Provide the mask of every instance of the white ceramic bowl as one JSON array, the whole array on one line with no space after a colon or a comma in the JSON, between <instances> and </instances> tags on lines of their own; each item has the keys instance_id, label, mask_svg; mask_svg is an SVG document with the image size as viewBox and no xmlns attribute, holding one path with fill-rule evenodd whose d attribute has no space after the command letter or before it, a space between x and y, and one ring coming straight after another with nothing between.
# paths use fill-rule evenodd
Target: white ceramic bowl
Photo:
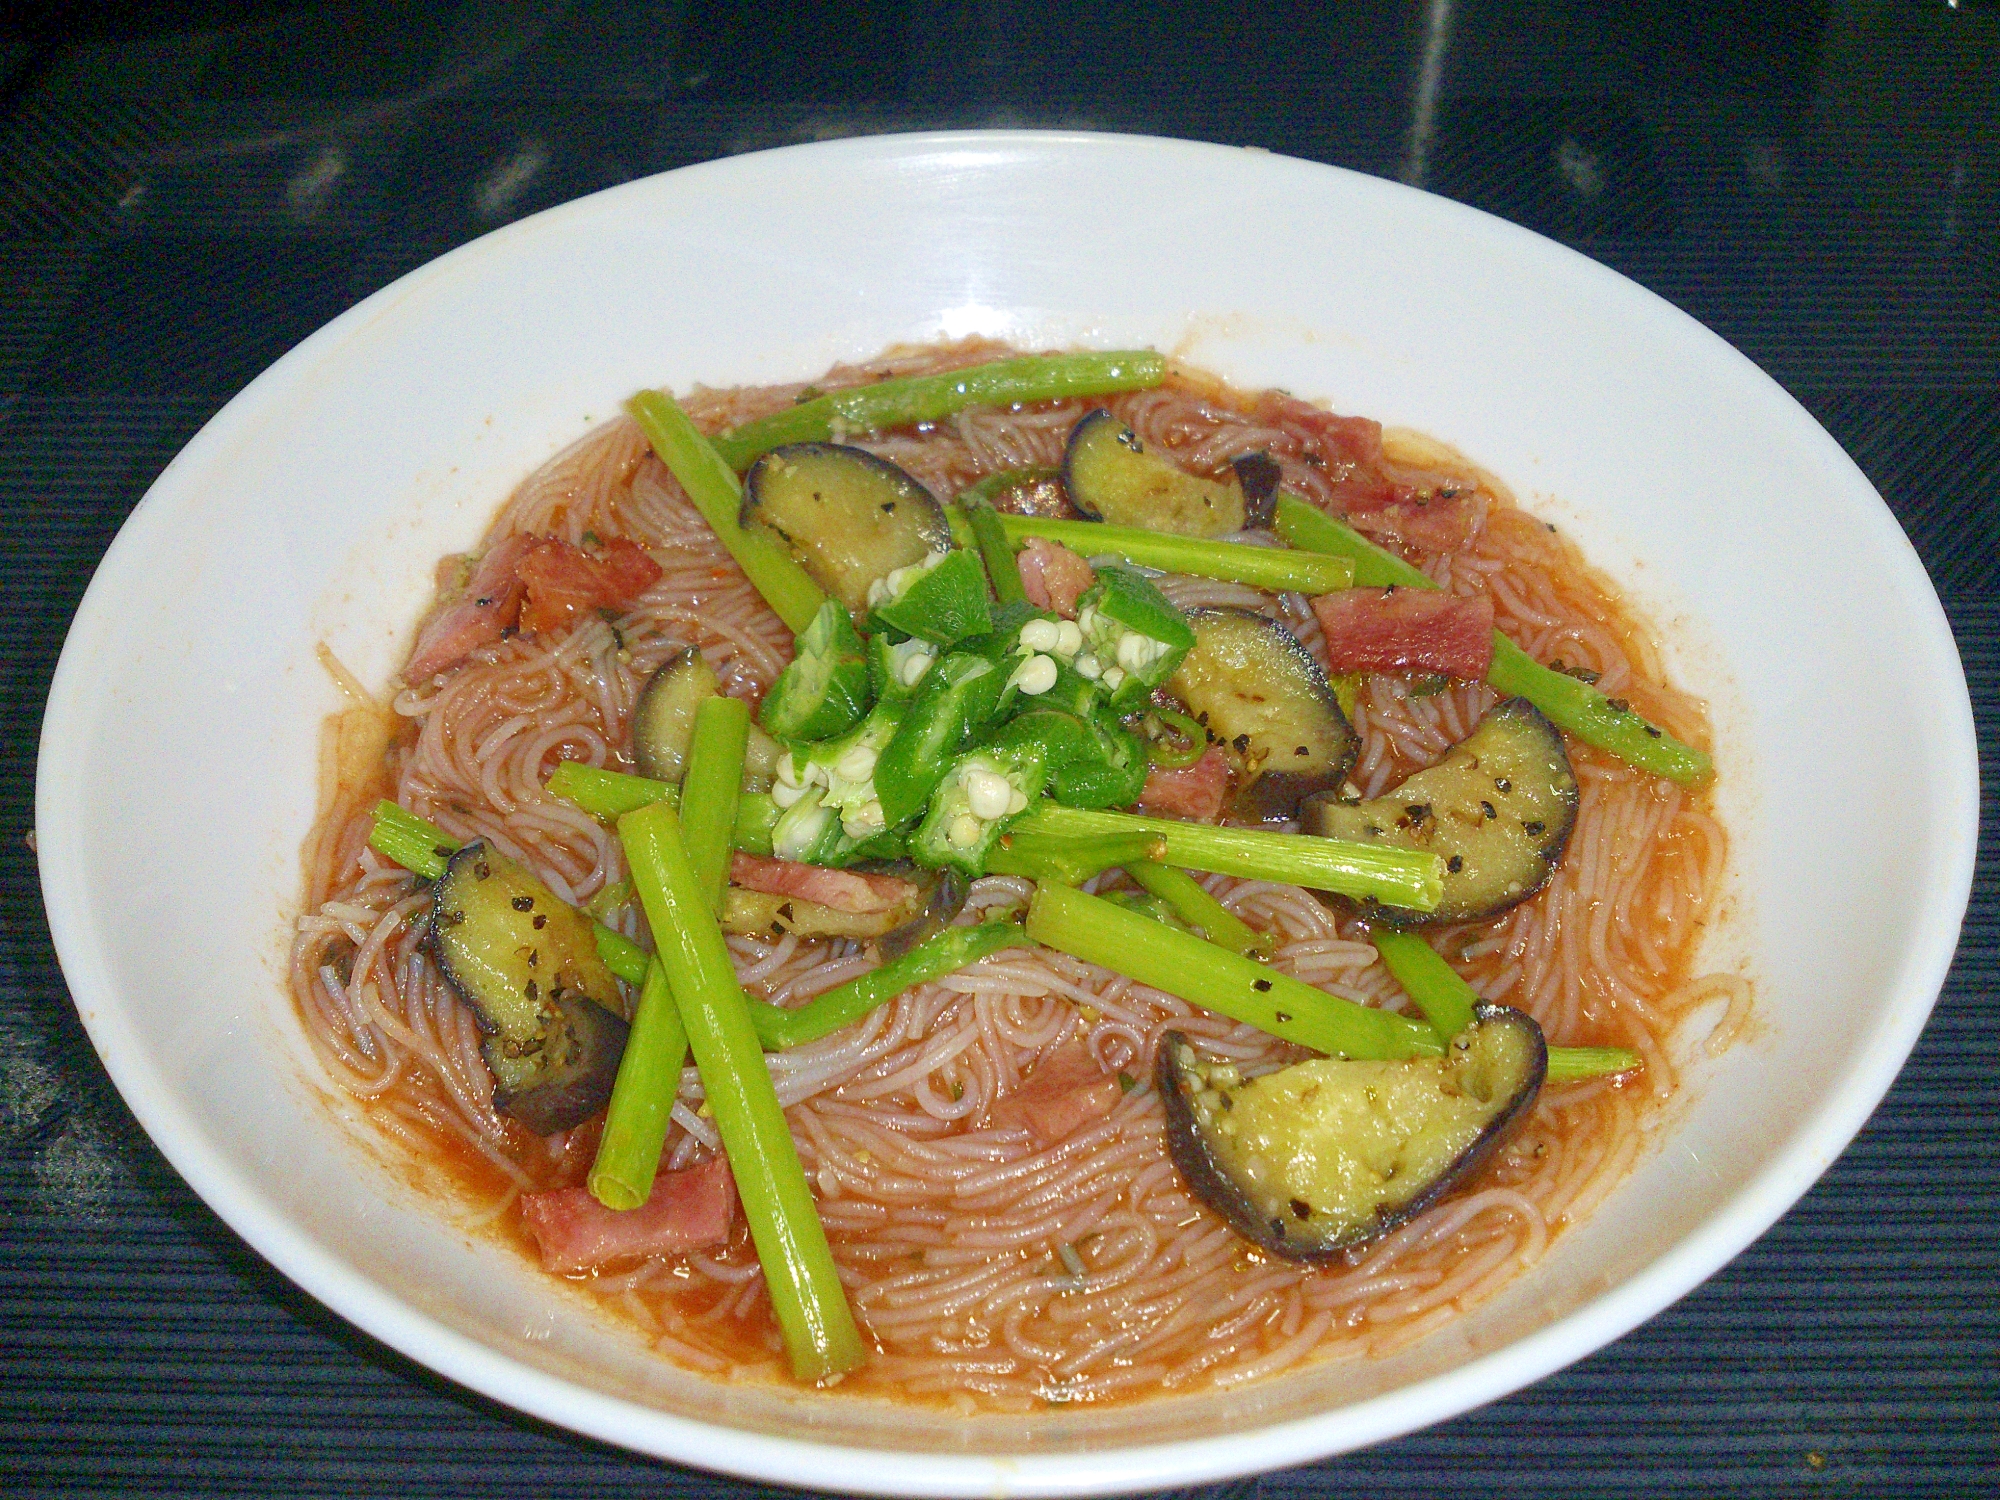
<instances>
[{"instance_id":1,"label":"white ceramic bowl","mask_svg":"<svg viewBox=\"0 0 2000 1500\"><path fill-rule=\"evenodd\" d=\"M1844 1148L1899 1069L1944 978L1968 894L1977 830L1976 760L1968 696L1947 624L1912 549L1853 463L1769 378L1669 305L1590 261L1483 214L1380 181L1261 153L1128 137L988 134L864 139L725 160L611 190L492 234L399 281L305 341L220 413L161 476L110 549L73 624L47 709L36 810L45 903L74 1002L124 1097L179 1172L261 1254L340 1314L415 1359L518 1409L629 1447L751 1477L887 1493L1061 1494L1183 1484L1304 1461L1420 1427L1526 1384L1615 1338L1710 1275L1782 1213ZM375 685L397 665L438 555L472 542L515 481L638 388L796 378L892 343L975 333L1041 346L1154 344L1250 386L1274 385L1444 438L1500 474L1634 592L1668 635L1675 672L1714 699L1736 884L1716 961L1747 963L1759 996L1754 1037L1702 1069L1654 1154L1530 1276L1449 1329L1378 1365L1336 1365L1235 1392L1113 1409L979 1420L709 1382L662 1365L565 1289L399 1185L323 1100L280 974L314 794L315 736L336 695L313 656L321 639Z\"/></svg>"}]
</instances>

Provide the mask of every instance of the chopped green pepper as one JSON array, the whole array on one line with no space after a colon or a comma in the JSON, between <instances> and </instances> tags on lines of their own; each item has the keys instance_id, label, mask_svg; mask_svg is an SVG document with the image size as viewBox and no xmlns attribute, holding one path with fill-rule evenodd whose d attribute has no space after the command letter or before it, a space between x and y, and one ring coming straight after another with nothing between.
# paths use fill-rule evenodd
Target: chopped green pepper
<instances>
[{"instance_id":1,"label":"chopped green pepper","mask_svg":"<svg viewBox=\"0 0 2000 1500\"><path fill-rule=\"evenodd\" d=\"M868 710L869 674L866 650L844 606L830 598L819 608L808 628L795 639L795 654L764 699L759 719L765 729L777 738L817 740L846 731Z\"/></svg>"},{"instance_id":2,"label":"chopped green pepper","mask_svg":"<svg viewBox=\"0 0 2000 1500\"><path fill-rule=\"evenodd\" d=\"M874 629L893 629L947 649L968 638L986 634L993 628L985 574L975 551L956 548L903 568L896 568L870 586L869 593Z\"/></svg>"}]
</instances>

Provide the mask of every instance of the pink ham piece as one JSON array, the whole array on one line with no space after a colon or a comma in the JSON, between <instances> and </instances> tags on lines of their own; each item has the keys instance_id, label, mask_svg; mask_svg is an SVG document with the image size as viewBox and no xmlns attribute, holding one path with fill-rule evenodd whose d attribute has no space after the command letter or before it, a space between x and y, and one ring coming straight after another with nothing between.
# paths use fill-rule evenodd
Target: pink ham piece
<instances>
[{"instance_id":1,"label":"pink ham piece","mask_svg":"<svg viewBox=\"0 0 2000 1500\"><path fill-rule=\"evenodd\" d=\"M518 562L538 544L536 536L515 534L497 543L478 561L462 596L433 615L420 630L416 646L402 673L405 682L416 684L459 665L476 649L498 642L517 621L526 588L515 574Z\"/></svg>"},{"instance_id":2,"label":"pink ham piece","mask_svg":"<svg viewBox=\"0 0 2000 1500\"><path fill-rule=\"evenodd\" d=\"M545 1269L562 1275L588 1272L624 1261L673 1255L720 1245L728 1240L734 1222L737 1197L727 1158L718 1155L685 1170L657 1174L648 1200L638 1208L624 1212L606 1208L582 1186L523 1195L523 1225L540 1250Z\"/></svg>"},{"instance_id":3,"label":"pink ham piece","mask_svg":"<svg viewBox=\"0 0 2000 1500\"><path fill-rule=\"evenodd\" d=\"M1468 495L1449 493L1449 476L1401 468L1385 456L1380 424L1370 419L1337 415L1280 393L1270 392L1260 398L1255 412L1260 419L1294 436L1318 473L1328 508L1371 537L1435 552L1454 549L1470 541L1478 516Z\"/></svg>"},{"instance_id":4,"label":"pink ham piece","mask_svg":"<svg viewBox=\"0 0 2000 1500\"><path fill-rule=\"evenodd\" d=\"M1052 610L1068 620L1076 618L1076 600L1095 583L1095 574L1086 560L1065 546L1037 537L1028 539L1017 560L1024 589L1030 602L1040 609Z\"/></svg>"},{"instance_id":5,"label":"pink ham piece","mask_svg":"<svg viewBox=\"0 0 2000 1500\"><path fill-rule=\"evenodd\" d=\"M1086 1124L1110 1115L1123 1093L1116 1077L1103 1073L1094 1057L1079 1040L1066 1042L1035 1065L1019 1087L990 1107L987 1124L994 1128L1026 1128L1039 1146L1051 1146Z\"/></svg>"},{"instance_id":6,"label":"pink ham piece","mask_svg":"<svg viewBox=\"0 0 2000 1500\"><path fill-rule=\"evenodd\" d=\"M1172 770L1156 768L1149 772L1137 804L1142 812L1212 823L1219 818L1229 787L1228 762L1219 747L1211 744L1200 759L1188 766Z\"/></svg>"},{"instance_id":7,"label":"pink ham piece","mask_svg":"<svg viewBox=\"0 0 2000 1500\"><path fill-rule=\"evenodd\" d=\"M1370 507L1351 507L1345 517L1355 529L1380 541L1403 543L1433 553L1454 550L1470 542L1476 529L1477 516L1469 495L1417 492L1414 499L1398 500Z\"/></svg>"},{"instance_id":8,"label":"pink ham piece","mask_svg":"<svg viewBox=\"0 0 2000 1500\"><path fill-rule=\"evenodd\" d=\"M1325 637L1330 671L1424 672L1477 681L1486 677L1492 661L1494 609L1487 597L1468 598L1417 588L1356 589L1315 597L1311 603Z\"/></svg>"},{"instance_id":9,"label":"pink ham piece","mask_svg":"<svg viewBox=\"0 0 2000 1500\"><path fill-rule=\"evenodd\" d=\"M797 898L850 914L871 914L893 910L916 897L919 888L911 882L892 876L833 869L737 852L732 855L729 876L730 883L745 889Z\"/></svg>"},{"instance_id":10,"label":"pink ham piece","mask_svg":"<svg viewBox=\"0 0 2000 1500\"><path fill-rule=\"evenodd\" d=\"M515 572L524 581L528 595L521 612L521 627L527 631L552 632L571 628L579 618L601 607L622 606L657 583L664 571L644 550L631 541L618 538L587 551L555 538L544 538L520 559Z\"/></svg>"}]
</instances>

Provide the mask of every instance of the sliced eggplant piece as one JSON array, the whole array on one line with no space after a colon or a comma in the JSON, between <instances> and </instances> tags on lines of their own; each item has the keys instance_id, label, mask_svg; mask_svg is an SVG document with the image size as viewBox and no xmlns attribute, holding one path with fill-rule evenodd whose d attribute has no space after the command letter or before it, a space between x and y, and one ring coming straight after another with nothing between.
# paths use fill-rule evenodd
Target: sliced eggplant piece
<instances>
[{"instance_id":1,"label":"sliced eggplant piece","mask_svg":"<svg viewBox=\"0 0 2000 1500\"><path fill-rule=\"evenodd\" d=\"M883 937L915 919L921 907L913 904L873 913L852 913L801 898L731 886L727 891L720 924L725 932L735 935L756 935L774 932L791 932L803 937L840 937L861 940Z\"/></svg>"},{"instance_id":2,"label":"sliced eggplant piece","mask_svg":"<svg viewBox=\"0 0 2000 1500\"><path fill-rule=\"evenodd\" d=\"M1565 849L1578 807L1578 786L1559 730L1527 700L1516 696L1489 709L1472 732L1436 764L1409 777L1394 790L1368 801L1344 802L1331 795L1315 796L1300 810L1304 830L1324 836L1427 850L1444 858L1443 898L1433 914L1369 905L1372 918L1399 927L1455 922L1495 915L1535 893L1548 880Z\"/></svg>"},{"instance_id":3,"label":"sliced eggplant piece","mask_svg":"<svg viewBox=\"0 0 2000 1500\"><path fill-rule=\"evenodd\" d=\"M1084 516L1109 523L1192 537L1216 537L1239 531L1252 523L1250 506L1237 475L1218 481L1190 474L1148 451L1132 429L1101 408L1088 413L1073 430L1065 450L1063 484L1072 503Z\"/></svg>"},{"instance_id":4,"label":"sliced eggplant piece","mask_svg":"<svg viewBox=\"0 0 2000 1500\"><path fill-rule=\"evenodd\" d=\"M886 873L915 882L927 893L922 910L881 937L878 947L881 959L885 962L897 957L948 927L960 912L969 896L970 881L956 870L928 870L907 861L880 863L861 866L872 873Z\"/></svg>"},{"instance_id":5,"label":"sliced eggplant piece","mask_svg":"<svg viewBox=\"0 0 2000 1500\"><path fill-rule=\"evenodd\" d=\"M598 955L592 924L517 862L475 840L453 854L436 884L429 946L445 978L472 1009L483 1038L482 1051L495 1077L494 1108L540 1135L570 1129L602 1111L609 1099L628 1032L615 980Z\"/></svg>"},{"instance_id":6,"label":"sliced eggplant piece","mask_svg":"<svg viewBox=\"0 0 2000 1500\"><path fill-rule=\"evenodd\" d=\"M894 464L855 447L828 443L802 443L778 447L760 457L744 476L740 521L765 527L791 549L813 579L860 617L867 608L869 585L895 569L916 564L951 547L950 525L936 499L913 477Z\"/></svg>"},{"instance_id":7,"label":"sliced eggplant piece","mask_svg":"<svg viewBox=\"0 0 2000 1500\"><path fill-rule=\"evenodd\" d=\"M1277 496L1282 480L1282 471L1277 461L1265 452L1255 451L1230 459L1230 466L1244 494L1246 510L1246 526L1268 528L1274 516Z\"/></svg>"},{"instance_id":8,"label":"sliced eggplant piece","mask_svg":"<svg viewBox=\"0 0 2000 1500\"><path fill-rule=\"evenodd\" d=\"M679 785L683 776L699 703L722 692L718 678L697 649L686 646L658 668L636 701L633 720L634 757L639 775Z\"/></svg>"},{"instance_id":9,"label":"sliced eggplant piece","mask_svg":"<svg viewBox=\"0 0 2000 1500\"><path fill-rule=\"evenodd\" d=\"M1270 821L1293 820L1306 797L1339 789L1354 763L1358 740L1335 692L1313 657L1286 627L1254 611L1233 606L1188 610L1196 642L1165 686L1230 757L1235 792L1229 811L1233 817Z\"/></svg>"},{"instance_id":10,"label":"sliced eggplant piece","mask_svg":"<svg viewBox=\"0 0 2000 1500\"><path fill-rule=\"evenodd\" d=\"M1547 1073L1547 1048L1541 1030L1531 1017L1509 1007L1481 1003L1471 1026L1450 1041L1444 1057L1391 1061L1315 1059L1247 1080L1231 1065L1202 1063L1183 1033L1167 1032L1158 1047L1155 1078L1165 1111L1170 1154L1191 1191L1238 1232L1272 1254L1298 1261L1326 1261L1406 1224L1467 1182L1530 1110Z\"/></svg>"}]
</instances>

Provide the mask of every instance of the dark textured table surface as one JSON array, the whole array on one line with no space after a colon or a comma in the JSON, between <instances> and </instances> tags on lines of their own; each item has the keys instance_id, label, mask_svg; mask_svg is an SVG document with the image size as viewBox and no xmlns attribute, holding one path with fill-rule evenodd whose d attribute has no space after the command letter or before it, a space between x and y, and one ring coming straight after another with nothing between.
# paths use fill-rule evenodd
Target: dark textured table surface
<instances>
[{"instance_id":1,"label":"dark textured table surface","mask_svg":"<svg viewBox=\"0 0 2000 1500\"><path fill-rule=\"evenodd\" d=\"M269 361L337 312L442 250L519 216L628 178L747 149L853 133L993 123L1119 129L1253 145L1417 183L1562 239L1655 290L1727 337L1790 389L1867 471L1924 556L1956 632L1979 716L1989 833L2000 717L2000 11L1993 3L1458 3L1166 8L960 0L876 7L726 0L627 5L549 0L335 3L39 3L0 10L0 866L0 1478L9 1494L624 1495L737 1491L731 1482L642 1460L525 1420L444 1383L344 1325L265 1266L186 1189L129 1118L77 1025L47 937L27 835L41 706L69 617L109 538L175 450ZM1914 1058L1874 1119L1822 1182L1755 1247L1683 1302L1597 1356L1487 1410L1370 1451L1221 1489L1275 1495L1956 1495L2000 1492L2000 1082L2000 897L1989 845L1953 974Z\"/></svg>"}]
</instances>

